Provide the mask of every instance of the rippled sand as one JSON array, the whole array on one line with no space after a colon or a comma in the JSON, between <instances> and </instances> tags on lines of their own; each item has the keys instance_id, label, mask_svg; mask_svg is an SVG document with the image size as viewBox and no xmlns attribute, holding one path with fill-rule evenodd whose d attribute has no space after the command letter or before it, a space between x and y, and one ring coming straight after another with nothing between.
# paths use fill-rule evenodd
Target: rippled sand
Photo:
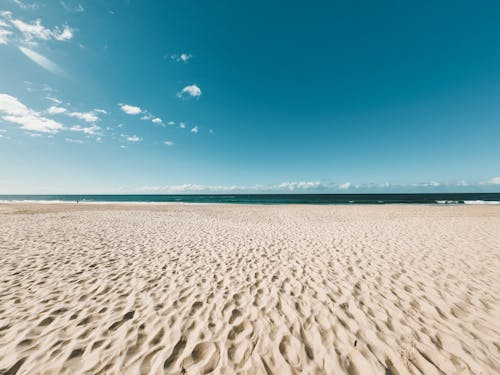
<instances>
[{"instance_id":1,"label":"rippled sand","mask_svg":"<svg viewBox=\"0 0 500 375\"><path fill-rule=\"evenodd\" d=\"M39 374L61 373L170 374L182 373L311 374L455 374L459 373L492 374L500 372L500 207L356 206L127 205L59 205L4 204L0 208L0 373Z\"/></svg>"}]
</instances>

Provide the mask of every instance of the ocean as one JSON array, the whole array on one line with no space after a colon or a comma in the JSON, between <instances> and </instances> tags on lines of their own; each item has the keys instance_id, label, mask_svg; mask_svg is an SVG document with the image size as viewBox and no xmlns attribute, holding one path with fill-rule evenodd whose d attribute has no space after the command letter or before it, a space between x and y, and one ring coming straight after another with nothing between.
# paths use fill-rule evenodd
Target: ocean
<instances>
[{"instance_id":1,"label":"ocean","mask_svg":"<svg viewBox=\"0 0 500 375\"><path fill-rule=\"evenodd\" d=\"M0 202L34 202L55 203L74 202L78 201L84 203L118 203L122 202L141 203L190 203L205 204L214 203L237 204L304 204L327 205L372 204L500 204L500 193L447 193L425 194L417 194L211 194L181 195L0 195Z\"/></svg>"}]
</instances>

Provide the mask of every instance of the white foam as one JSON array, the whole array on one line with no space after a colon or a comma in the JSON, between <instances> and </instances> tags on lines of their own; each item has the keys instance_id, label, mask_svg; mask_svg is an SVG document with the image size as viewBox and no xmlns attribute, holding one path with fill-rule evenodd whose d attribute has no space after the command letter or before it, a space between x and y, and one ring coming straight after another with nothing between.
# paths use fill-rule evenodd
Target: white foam
<instances>
[{"instance_id":1,"label":"white foam","mask_svg":"<svg viewBox=\"0 0 500 375\"><path fill-rule=\"evenodd\" d=\"M500 204L500 201L493 201L475 200L466 200L465 199L464 204L476 205L491 204L495 205Z\"/></svg>"}]
</instances>

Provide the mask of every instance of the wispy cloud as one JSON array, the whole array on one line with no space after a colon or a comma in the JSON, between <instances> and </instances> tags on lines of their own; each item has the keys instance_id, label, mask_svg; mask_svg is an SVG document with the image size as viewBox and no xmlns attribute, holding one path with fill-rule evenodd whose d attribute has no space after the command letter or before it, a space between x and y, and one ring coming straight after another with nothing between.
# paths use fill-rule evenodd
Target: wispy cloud
<instances>
[{"instance_id":1,"label":"wispy cloud","mask_svg":"<svg viewBox=\"0 0 500 375\"><path fill-rule=\"evenodd\" d=\"M66 12L76 13L80 13L85 11L85 9L82 5L81 3L77 3L69 2L61 0L60 3L64 10L68 11Z\"/></svg>"},{"instance_id":2,"label":"wispy cloud","mask_svg":"<svg viewBox=\"0 0 500 375\"><path fill-rule=\"evenodd\" d=\"M232 185L218 185L188 184L157 186L146 186L135 188L121 189L122 192L153 193L179 194L200 193L307 193L338 193L343 192L348 189L352 189L358 192L416 192L415 188L418 184L419 192L442 191L456 191L459 182L451 183L441 183L437 186L430 183L408 184L375 183L355 184L348 182L340 184L332 182L306 181L299 181L295 182L284 182L277 184ZM481 187L486 190L488 186L490 187L500 185L500 177L495 177L485 181L468 185L470 186Z\"/></svg>"},{"instance_id":3,"label":"wispy cloud","mask_svg":"<svg viewBox=\"0 0 500 375\"><path fill-rule=\"evenodd\" d=\"M500 177L494 177L489 180L488 181L489 184L496 185L500 185Z\"/></svg>"},{"instance_id":4,"label":"wispy cloud","mask_svg":"<svg viewBox=\"0 0 500 375\"><path fill-rule=\"evenodd\" d=\"M7 44L8 42L8 37L13 34L12 33L12 32L8 30L0 28L0 40L0 44ZM1 20L0 22L0 27L2 26Z\"/></svg>"},{"instance_id":5,"label":"wispy cloud","mask_svg":"<svg viewBox=\"0 0 500 375\"><path fill-rule=\"evenodd\" d=\"M195 84L184 87L180 92L177 93L177 97L182 98L187 98L192 97L197 98L201 96L202 92L200 88Z\"/></svg>"},{"instance_id":6,"label":"wispy cloud","mask_svg":"<svg viewBox=\"0 0 500 375\"><path fill-rule=\"evenodd\" d=\"M28 9L36 9L40 6L38 4L34 3L26 3L20 0L11 0L11 2L15 4L20 8L25 10Z\"/></svg>"},{"instance_id":7,"label":"wispy cloud","mask_svg":"<svg viewBox=\"0 0 500 375\"><path fill-rule=\"evenodd\" d=\"M191 133L198 134L199 132L199 127L197 126L195 126L191 129Z\"/></svg>"},{"instance_id":8,"label":"wispy cloud","mask_svg":"<svg viewBox=\"0 0 500 375\"><path fill-rule=\"evenodd\" d=\"M65 138L65 141L68 142L72 143L83 144L84 142L82 140L78 139L69 138Z\"/></svg>"},{"instance_id":9,"label":"wispy cloud","mask_svg":"<svg viewBox=\"0 0 500 375\"><path fill-rule=\"evenodd\" d=\"M167 140L162 143L168 146L173 146L174 144L174 142Z\"/></svg>"},{"instance_id":10,"label":"wispy cloud","mask_svg":"<svg viewBox=\"0 0 500 375\"><path fill-rule=\"evenodd\" d=\"M56 64L49 59L42 55L28 48L24 47L19 47L20 51L26 56L34 62L45 69L55 74L62 76L66 75L64 71Z\"/></svg>"},{"instance_id":11,"label":"wispy cloud","mask_svg":"<svg viewBox=\"0 0 500 375\"><path fill-rule=\"evenodd\" d=\"M42 23L40 19L35 20L34 22L30 23L25 22L20 19L13 18L8 17L10 23L20 32L24 35L24 41L28 42L33 41L38 39L47 41L48 40L66 41L72 39L73 37L74 30L66 24L61 27L56 27L53 29L48 28L42 25Z\"/></svg>"},{"instance_id":12,"label":"wispy cloud","mask_svg":"<svg viewBox=\"0 0 500 375\"><path fill-rule=\"evenodd\" d=\"M64 128L63 125L56 121L45 117L40 113L29 108L18 100L17 98L6 94L0 94L0 113L3 120L15 124L20 125L22 129L39 132L50 133L56 133Z\"/></svg>"}]
</instances>

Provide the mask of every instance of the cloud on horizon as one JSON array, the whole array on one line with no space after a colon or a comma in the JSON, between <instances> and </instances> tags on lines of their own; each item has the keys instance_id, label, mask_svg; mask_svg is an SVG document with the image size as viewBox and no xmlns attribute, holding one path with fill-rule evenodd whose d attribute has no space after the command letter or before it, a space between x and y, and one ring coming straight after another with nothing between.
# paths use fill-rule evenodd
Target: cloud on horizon
<instances>
[{"instance_id":1,"label":"cloud on horizon","mask_svg":"<svg viewBox=\"0 0 500 375\"><path fill-rule=\"evenodd\" d=\"M314 181L299 181L297 182L284 182L277 184L233 185L218 185L188 184L157 186L144 186L136 188L123 188L119 189L119 193L148 193L155 194L159 193L170 194L197 194L205 193L209 194L222 193L239 193L241 194L252 193L344 193L349 192L354 194L359 193L417 192L426 192L433 193L455 191L457 187L464 187L458 182L445 184L440 182L438 186L435 182L408 184L397 184L383 183L379 184L369 183L355 185L349 182L339 184L333 183ZM500 177L495 177L485 181L476 182L467 186L472 186L486 188L500 184Z\"/></svg>"}]
</instances>

